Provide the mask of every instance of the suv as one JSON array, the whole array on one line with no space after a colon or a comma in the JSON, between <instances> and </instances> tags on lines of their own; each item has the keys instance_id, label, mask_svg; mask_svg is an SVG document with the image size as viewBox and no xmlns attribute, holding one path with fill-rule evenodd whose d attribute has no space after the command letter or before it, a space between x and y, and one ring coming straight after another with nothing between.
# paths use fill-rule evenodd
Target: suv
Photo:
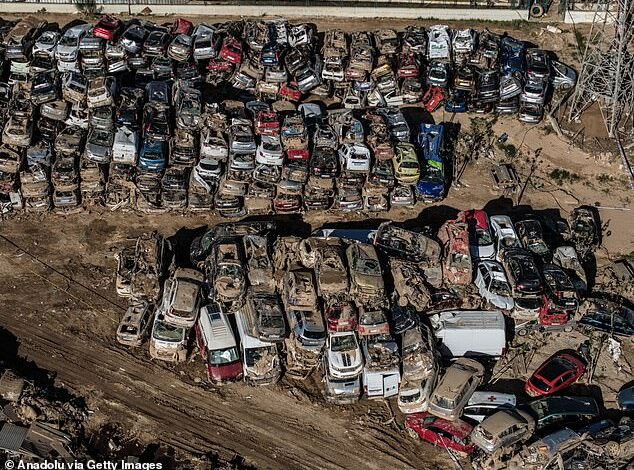
<instances>
[{"instance_id":1,"label":"suv","mask_svg":"<svg viewBox=\"0 0 634 470\"><path fill-rule=\"evenodd\" d=\"M199 309L201 299L200 292L204 279L203 274L195 270L187 268L179 268L174 273L172 277L166 281L164 288L164 293L162 303L160 307L165 317L166 322L175 326L181 326L186 328L190 328L195 324Z\"/></svg>"},{"instance_id":2,"label":"suv","mask_svg":"<svg viewBox=\"0 0 634 470\"><path fill-rule=\"evenodd\" d=\"M464 407L477 387L481 384L484 376L485 370L484 366L477 361L472 359L461 357L454 362L446 371L444 376L439 381L431 397L429 407L429 412L439 417L450 420L456 420L460 415Z\"/></svg>"}]
</instances>

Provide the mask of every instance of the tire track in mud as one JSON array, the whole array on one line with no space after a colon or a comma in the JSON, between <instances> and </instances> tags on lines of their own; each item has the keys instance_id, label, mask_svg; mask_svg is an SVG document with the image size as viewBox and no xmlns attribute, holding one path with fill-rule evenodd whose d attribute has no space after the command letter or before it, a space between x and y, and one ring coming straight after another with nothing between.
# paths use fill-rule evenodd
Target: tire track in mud
<instances>
[{"instance_id":1,"label":"tire track in mud","mask_svg":"<svg viewBox=\"0 0 634 470\"><path fill-rule=\"evenodd\" d=\"M26 354L40 366L58 372L58 378L74 389L96 389L105 399L124 404L130 411L129 420L137 413L154 422L161 440L178 448L203 452L213 450L223 455L238 454L264 468L284 467L289 468L399 468L416 467L423 463L418 449L402 448L390 429L380 433L374 429L352 428L338 417L331 417L318 407L297 404L278 393L269 392L279 397L277 409L273 411L270 402L258 407L258 400L220 399L211 393L183 382L170 370L133 355L125 350L104 345L99 342L90 343L58 334L43 321L39 327L32 322L16 317L6 318L7 327L23 341L20 354ZM63 357L62 361L53 356Z\"/></svg>"}]
</instances>

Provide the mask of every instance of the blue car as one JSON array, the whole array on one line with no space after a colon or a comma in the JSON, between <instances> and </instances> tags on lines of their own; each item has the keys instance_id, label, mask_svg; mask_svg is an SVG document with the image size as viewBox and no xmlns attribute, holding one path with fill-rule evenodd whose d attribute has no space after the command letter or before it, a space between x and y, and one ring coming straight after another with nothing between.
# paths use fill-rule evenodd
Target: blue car
<instances>
[{"instance_id":1,"label":"blue car","mask_svg":"<svg viewBox=\"0 0 634 470\"><path fill-rule=\"evenodd\" d=\"M416 186L417 194L423 201L434 202L442 200L445 196L445 170L442 152L444 133L444 127L441 123L437 125L433 124L420 123L418 142L422 149L424 162L421 177Z\"/></svg>"},{"instance_id":2,"label":"blue car","mask_svg":"<svg viewBox=\"0 0 634 470\"><path fill-rule=\"evenodd\" d=\"M525 67L526 44L523 42L510 37L505 37L501 40L500 47L500 62L503 75L509 75L515 73L517 73L523 76Z\"/></svg>"},{"instance_id":3,"label":"blue car","mask_svg":"<svg viewBox=\"0 0 634 470\"><path fill-rule=\"evenodd\" d=\"M265 66L277 66L279 63L279 51L277 43L270 43L265 45L261 52L260 63Z\"/></svg>"},{"instance_id":4,"label":"blue car","mask_svg":"<svg viewBox=\"0 0 634 470\"><path fill-rule=\"evenodd\" d=\"M157 171L161 171L166 167L168 155L168 147L167 142L155 140L146 139L143 144L140 154L138 165L139 168L143 170Z\"/></svg>"},{"instance_id":5,"label":"blue car","mask_svg":"<svg viewBox=\"0 0 634 470\"><path fill-rule=\"evenodd\" d=\"M445 111L451 113L463 113L467 111L467 105L468 93L464 91L459 90L452 93L449 98L445 102Z\"/></svg>"}]
</instances>

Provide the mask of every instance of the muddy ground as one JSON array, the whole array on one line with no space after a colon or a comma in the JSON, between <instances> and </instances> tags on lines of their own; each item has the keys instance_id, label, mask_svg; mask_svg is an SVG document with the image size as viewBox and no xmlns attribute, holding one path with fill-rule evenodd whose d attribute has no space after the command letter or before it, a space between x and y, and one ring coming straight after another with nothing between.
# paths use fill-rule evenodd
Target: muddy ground
<instances>
[{"instance_id":1,"label":"muddy ground","mask_svg":"<svg viewBox=\"0 0 634 470\"><path fill-rule=\"evenodd\" d=\"M57 383L84 397L93 413L88 424L90 430L100 430L106 425L120 426L141 443L161 442L188 456L213 452L228 460L240 455L246 464L261 468L446 468L451 462L443 451L407 438L395 403L366 402L349 407L328 406L321 402L316 382L311 378L303 383L284 382L271 388L255 388L240 384L214 387L206 383L202 362L194 351L188 363L174 367L150 360L145 347L134 351L118 345L113 336L126 302L116 296L114 287L115 251L134 236L155 229L179 242L178 258L185 259L187 241L220 219L211 215L156 214L151 215L92 209L71 214L21 215L0 222L0 325L15 337L18 354L55 373ZM547 210L565 217L577 204L597 204L605 227L603 244L597 253L598 273L613 258L634 252L634 219L631 213L631 193L617 159L586 154L556 135L546 124L530 127L504 117L495 123L496 136L506 132L517 153L496 149L496 159L514 162L523 182L531 175L518 207L518 194L508 199L493 188L487 175L492 162L484 159L470 164L459 187L452 187L448 199L437 205L390 211L370 221L363 215L319 214L284 218L284 226L304 235L327 223L364 226L386 219L405 221L411 226L430 225L437 229L444 220L462 209L485 207L490 212L526 212ZM592 386L578 385L576 392L601 396L608 408L613 407L614 393L632 375L627 359L632 357L632 345L625 345L620 369L603 353ZM528 25L511 34L543 45L574 62L577 42L570 26L561 36L543 32L540 25ZM575 334L554 336L535 355L529 370L558 348L577 346L584 337ZM522 378L505 373L495 387L518 387ZM384 23L378 20L354 24L354 28L372 28ZM452 122L468 127L469 116L456 116ZM432 118L437 122L451 119L438 111ZM471 25L504 31L505 25ZM350 26L323 20L318 26ZM552 176L555 169L566 170L569 176ZM414 22L391 22L391 26L398 27ZM535 165L530 162L538 150L540 154Z\"/></svg>"}]
</instances>

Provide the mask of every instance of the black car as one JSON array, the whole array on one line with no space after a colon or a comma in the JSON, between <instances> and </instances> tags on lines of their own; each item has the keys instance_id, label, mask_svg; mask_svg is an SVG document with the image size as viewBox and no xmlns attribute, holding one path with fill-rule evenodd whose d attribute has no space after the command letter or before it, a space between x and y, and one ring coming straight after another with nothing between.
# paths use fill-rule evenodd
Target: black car
<instances>
[{"instance_id":1,"label":"black car","mask_svg":"<svg viewBox=\"0 0 634 470\"><path fill-rule=\"evenodd\" d=\"M537 267L531 252L521 248L511 248L505 250L504 265L509 280L514 292L521 295L532 295L534 296L541 295L543 291L542 281Z\"/></svg>"},{"instance_id":2,"label":"black car","mask_svg":"<svg viewBox=\"0 0 634 470\"><path fill-rule=\"evenodd\" d=\"M120 103L115 114L115 121L117 125L123 126L127 126L133 129L138 128L143 104L144 94L143 89L126 87L121 89L120 94Z\"/></svg>"},{"instance_id":3,"label":"black car","mask_svg":"<svg viewBox=\"0 0 634 470\"><path fill-rule=\"evenodd\" d=\"M498 70L477 70L475 76L476 80L476 93L478 101L480 101L484 103L495 102L499 100L500 92L500 76Z\"/></svg>"},{"instance_id":4,"label":"black car","mask_svg":"<svg viewBox=\"0 0 634 470\"><path fill-rule=\"evenodd\" d=\"M541 79L549 79L551 69L550 58L546 51L538 49L528 49L526 53L526 70L529 77Z\"/></svg>"},{"instance_id":5,"label":"black car","mask_svg":"<svg viewBox=\"0 0 634 470\"><path fill-rule=\"evenodd\" d=\"M400 305L397 300L394 300L391 311L393 326L393 333L397 335L418 325L419 319L417 312L410 307Z\"/></svg>"},{"instance_id":6,"label":"black car","mask_svg":"<svg viewBox=\"0 0 634 470\"><path fill-rule=\"evenodd\" d=\"M578 322L580 329L588 332L597 331L608 333L612 335L634 339L634 310L627 307L610 301L602 300L593 300L592 305Z\"/></svg>"},{"instance_id":7,"label":"black car","mask_svg":"<svg viewBox=\"0 0 634 470\"><path fill-rule=\"evenodd\" d=\"M166 30L153 30L148 36L143 45L143 53L147 56L160 56L165 54L168 46L170 43L172 38Z\"/></svg>"},{"instance_id":8,"label":"black car","mask_svg":"<svg viewBox=\"0 0 634 470\"><path fill-rule=\"evenodd\" d=\"M473 67L468 65L463 65L456 67L455 72L453 79L453 88L456 90L462 90L468 92L472 92L475 84L475 72Z\"/></svg>"},{"instance_id":9,"label":"black car","mask_svg":"<svg viewBox=\"0 0 634 470\"><path fill-rule=\"evenodd\" d=\"M577 292L568 274L559 266L552 264L547 264L542 267L542 274L544 281L546 295L549 301L559 308L576 310L578 303Z\"/></svg>"},{"instance_id":10,"label":"black car","mask_svg":"<svg viewBox=\"0 0 634 470\"><path fill-rule=\"evenodd\" d=\"M393 164L391 160L376 160L372 166L372 168L368 178L369 181L374 183L383 185L391 188L395 182L395 178L394 173Z\"/></svg>"},{"instance_id":11,"label":"black car","mask_svg":"<svg viewBox=\"0 0 634 470\"><path fill-rule=\"evenodd\" d=\"M170 92L170 85L165 81L154 81L147 84L146 88L147 100L148 103L152 103L161 106L169 106L170 104L171 93Z\"/></svg>"},{"instance_id":12,"label":"black car","mask_svg":"<svg viewBox=\"0 0 634 470\"><path fill-rule=\"evenodd\" d=\"M314 150L310 160L310 170L312 175L321 178L328 178L328 179L337 177L338 173L338 158L337 153L333 149L325 147L319 147Z\"/></svg>"},{"instance_id":13,"label":"black car","mask_svg":"<svg viewBox=\"0 0 634 470\"><path fill-rule=\"evenodd\" d=\"M448 64L444 62L438 61L432 61L429 65L427 69L427 73L426 82L428 86L437 86L442 88L446 88L448 86L450 78L450 72Z\"/></svg>"},{"instance_id":14,"label":"black car","mask_svg":"<svg viewBox=\"0 0 634 470\"><path fill-rule=\"evenodd\" d=\"M495 109L498 114L513 114L518 112L519 108L519 97L516 96L508 100L500 101L497 103Z\"/></svg>"},{"instance_id":15,"label":"black car","mask_svg":"<svg viewBox=\"0 0 634 470\"><path fill-rule=\"evenodd\" d=\"M539 220L532 218L526 218L514 224L518 237L524 247L539 256L546 259L550 257L551 253L549 248L544 240L543 228Z\"/></svg>"},{"instance_id":16,"label":"black car","mask_svg":"<svg viewBox=\"0 0 634 470\"><path fill-rule=\"evenodd\" d=\"M536 429L542 432L555 429L559 429L567 424L578 424L585 421L593 420L599 417L599 408L597 403L593 398L587 397L561 396L550 396L534 400L524 405L517 406L518 408L528 412L535 418L536 424Z\"/></svg>"}]
</instances>

